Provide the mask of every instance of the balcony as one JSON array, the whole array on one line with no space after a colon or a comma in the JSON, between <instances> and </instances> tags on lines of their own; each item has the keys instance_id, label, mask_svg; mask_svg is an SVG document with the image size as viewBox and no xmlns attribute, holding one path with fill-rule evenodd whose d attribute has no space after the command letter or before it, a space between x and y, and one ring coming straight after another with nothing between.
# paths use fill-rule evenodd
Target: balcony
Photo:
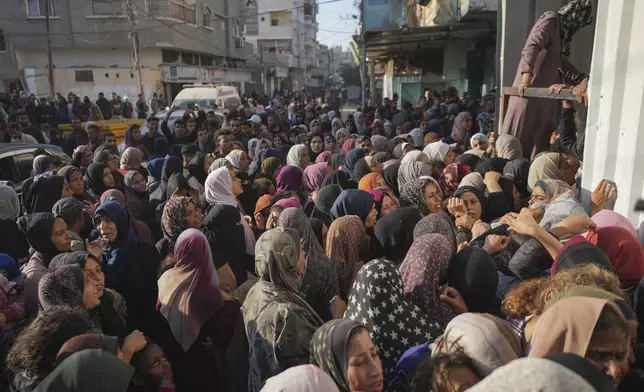
<instances>
[{"instance_id":1,"label":"balcony","mask_svg":"<svg viewBox=\"0 0 644 392\"><path fill-rule=\"evenodd\" d=\"M119 16L124 15L124 8L120 0L92 0L92 10L94 15L98 15L105 16L114 15Z\"/></svg>"},{"instance_id":2,"label":"balcony","mask_svg":"<svg viewBox=\"0 0 644 392\"><path fill-rule=\"evenodd\" d=\"M160 67L161 71L162 81L168 83L182 83L186 82L203 83L242 83L251 81L251 73L248 69L225 68L217 67L162 64Z\"/></svg>"},{"instance_id":3,"label":"balcony","mask_svg":"<svg viewBox=\"0 0 644 392\"><path fill-rule=\"evenodd\" d=\"M285 67L294 68L299 67L298 59L291 53L286 52L280 53L270 52L265 54L264 52L262 60L265 66Z\"/></svg>"},{"instance_id":4,"label":"balcony","mask_svg":"<svg viewBox=\"0 0 644 392\"><path fill-rule=\"evenodd\" d=\"M189 4L182 0L148 0L148 9L150 16L158 18L164 18L177 20L189 23L196 24L196 4Z\"/></svg>"}]
</instances>

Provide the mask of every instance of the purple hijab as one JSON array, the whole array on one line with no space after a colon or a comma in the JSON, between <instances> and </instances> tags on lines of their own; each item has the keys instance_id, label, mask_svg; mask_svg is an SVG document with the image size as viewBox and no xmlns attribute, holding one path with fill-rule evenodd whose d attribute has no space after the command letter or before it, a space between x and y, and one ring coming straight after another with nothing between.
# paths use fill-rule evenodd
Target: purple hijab
<instances>
[{"instance_id":1,"label":"purple hijab","mask_svg":"<svg viewBox=\"0 0 644 392\"><path fill-rule=\"evenodd\" d=\"M284 166L278 175L276 181L276 187L277 193L288 191L294 191L298 192L301 190L302 182L302 170L297 167L288 165Z\"/></svg>"},{"instance_id":2,"label":"purple hijab","mask_svg":"<svg viewBox=\"0 0 644 392\"><path fill-rule=\"evenodd\" d=\"M327 169L327 165L326 161L321 163L316 163L305 168L303 173L304 175L304 181L307 187L310 192L318 191L320 188L322 182L328 173Z\"/></svg>"}]
</instances>

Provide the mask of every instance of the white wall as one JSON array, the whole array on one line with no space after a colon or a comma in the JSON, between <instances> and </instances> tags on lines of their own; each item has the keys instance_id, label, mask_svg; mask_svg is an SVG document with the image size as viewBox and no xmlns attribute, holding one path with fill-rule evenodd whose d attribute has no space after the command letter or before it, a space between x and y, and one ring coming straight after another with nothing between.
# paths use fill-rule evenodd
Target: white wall
<instances>
[{"instance_id":1,"label":"white wall","mask_svg":"<svg viewBox=\"0 0 644 392\"><path fill-rule=\"evenodd\" d=\"M126 49L102 49L72 48L58 49L52 50L53 63L56 68L79 67L130 67L132 64L131 51ZM20 68L36 68L47 67L47 56L45 51L39 51L17 50L16 55L17 62ZM160 49L150 48L140 50L140 64L144 67L157 68L162 61Z\"/></svg>"},{"instance_id":2,"label":"white wall","mask_svg":"<svg viewBox=\"0 0 644 392\"><path fill-rule=\"evenodd\" d=\"M582 188L591 191L602 178L614 180L618 188L618 196L615 206L616 211L626 216L638 227L644 216L633 211L635 202L644 196L644 117L644 70L642 66L644 51L644 3L640 0L600 0L594 42L595 46L592 59L589 96L590 101L586 132Z\"/></svg>"}]
</instances>

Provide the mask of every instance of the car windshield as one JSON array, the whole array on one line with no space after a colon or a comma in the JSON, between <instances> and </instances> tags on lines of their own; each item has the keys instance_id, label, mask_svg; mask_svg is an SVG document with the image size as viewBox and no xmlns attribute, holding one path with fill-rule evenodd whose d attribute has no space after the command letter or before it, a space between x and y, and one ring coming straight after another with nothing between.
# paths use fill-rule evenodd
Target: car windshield
<instances>
[{"instance_id":1,"label":"car windshield","mask_svg":"<svg viewBox=\"0 0 644 392\"><path fill-rule=\"evenodd\" d=\"M211 108L211 104L212 100L175 100L176 101L172 105L177 106L181 109L186 110L190 104L193 104L197 106L201 109L204 109Z\"/></svg>"}]
</instances>

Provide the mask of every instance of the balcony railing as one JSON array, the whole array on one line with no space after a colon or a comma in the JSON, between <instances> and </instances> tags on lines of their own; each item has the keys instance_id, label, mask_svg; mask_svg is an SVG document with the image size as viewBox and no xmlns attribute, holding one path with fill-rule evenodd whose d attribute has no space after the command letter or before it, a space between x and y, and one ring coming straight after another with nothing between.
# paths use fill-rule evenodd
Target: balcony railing
<instances>
[{"instance_id":1,"label":"balcony railing","mask_svg":"<svg viewBox=\"0 0 644 392\"><path fill-rule=\"evenodd\" d=\"M124 15L124 8L121 0L92 0L92 7L94 15Z\"/></svg>"},{"instance_id":2,"label":"balcony railing","mask_svg":"<svg viewBox=\"0 0 644 392\"><path fill-rule=\"evenodd\" d=\"M196 6L193 4L191 5L181 0L148 0L149 12L151 16L155 17L175 19L190 23L196 24Z\"/></svg>"}]
</instances>

